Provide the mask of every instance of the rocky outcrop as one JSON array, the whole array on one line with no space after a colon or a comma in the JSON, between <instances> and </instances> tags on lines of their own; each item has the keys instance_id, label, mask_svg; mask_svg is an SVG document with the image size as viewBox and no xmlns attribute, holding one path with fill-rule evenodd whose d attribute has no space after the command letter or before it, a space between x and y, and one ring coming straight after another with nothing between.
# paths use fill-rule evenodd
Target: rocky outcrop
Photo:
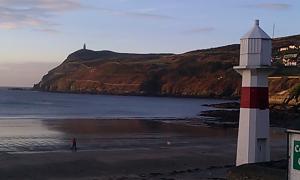
<instances>
[{"instance_id":1,"label":"rocky outcrop","mask_svg":"<svg viewBox=\"0 0 300 180\"><path fill-rule=\"evenodd\" d=\"M300 84L300 76L284 76L280 77L272 76L274 77L269 77L269 83L270 99L269 97L270 104L276 105L280 105L283 104L284 101L289 98L291 91L294 87ZM293 106L298 104L295 99L292 99L288 104Z\"/></svg>"}]
</instances>

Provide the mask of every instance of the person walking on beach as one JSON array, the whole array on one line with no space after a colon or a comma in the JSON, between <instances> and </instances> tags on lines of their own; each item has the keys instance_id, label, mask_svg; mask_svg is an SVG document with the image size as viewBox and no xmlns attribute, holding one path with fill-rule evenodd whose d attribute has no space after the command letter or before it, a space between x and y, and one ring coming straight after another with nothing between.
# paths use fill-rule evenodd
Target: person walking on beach
<instances>
[{"instance_id":1,"label":"person walking on beach","mask_svg":"<svg viewBox=\"0 0 300 180\"><path fill-rule=\"evenodd\" d=\"M72 151L77 151L77 142L76 138L73 138L72 143L72 148L71 146Z\"/></svg>"}]
</instances>

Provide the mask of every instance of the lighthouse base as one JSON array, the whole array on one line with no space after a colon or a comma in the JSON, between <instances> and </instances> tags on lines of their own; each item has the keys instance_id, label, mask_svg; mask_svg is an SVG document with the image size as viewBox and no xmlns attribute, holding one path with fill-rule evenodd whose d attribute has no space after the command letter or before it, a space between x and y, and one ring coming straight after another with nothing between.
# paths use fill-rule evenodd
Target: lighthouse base
<instances>
[{"instance_id":1,"label":"lighthouse base","mask_svg":"<svg viewBox=\"0 0 300 180\"><path fill-rule=\"evenodd\" d=\"M238 137L237 157L236 162L237 166L244 164L252 163L270 161L269 132L269 109L262 110L260 109L240 108L240 117Z\"/></svg>"}]
</instances>

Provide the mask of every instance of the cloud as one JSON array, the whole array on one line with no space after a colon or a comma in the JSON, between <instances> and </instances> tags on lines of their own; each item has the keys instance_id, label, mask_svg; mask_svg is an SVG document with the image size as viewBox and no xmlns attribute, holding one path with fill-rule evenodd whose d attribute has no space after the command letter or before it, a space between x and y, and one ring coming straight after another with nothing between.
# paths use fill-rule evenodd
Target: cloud
<instances>
[{"instance_id":1,"label":"cloud","mask_svg":"<svg viewBox=\"0 0 300 180\"><path fill-rule=\"evenodd\" d=\"M248 5L248 7L255 8L263 9L272 10L286 10L290 9L291 5L286 3L257 3L259 4Z\"/></svg>"},{"instance_id":2,"label":"cloud","mask_svg":"<svg viewBox=\"0 0 300 180\"><path fill-rule=\"evenodd\" d=\"M167 15L155 14L146 13L136 12L120 12L121 15L129 16L134 17L141 18L156 19L162 19L169 20L174 19L176 18Z\"/></svg>"},{"instance_id":3,"label":"cloud","mask_svg":"<svg viewBox=\"0 0 300 180\"><path fill-rule=\"evenodd\" d=\"M26 28L30 28L51 29L57 24L51 22L50 18L57 15L65 12L77 10L85 8L78 0L0 0L0 29L11 29Z\"/></svg>"},{"instance_id":4,"label":"cloud","mask_svg":"<svg viewBox=\"0 0 300 180\"><path fill-rule=\"evenodd\" d=\"M18 9L29 9L44 10L47 12L57 12L68 11L82 8L83 6L80 2L79 0L0 0L0 6L8 7L12 7Z\"/></svg>"},{"instance_id":5,"label":"cloud","mask_svg":"<svg viewBox=\"0 0 300 180\"><path fill-rule=\"evenodd\" d=\"M51 17L60 15L63 13L79 10L88 9L96 11L100 11L108 14L116 16L140 18L147 19L154 19L158 20L169 19L173 19L173 17L166 15L159 14L155 13L155 9L143 9L130 11L124 10L117 10L104 8L100 8L83 5L80 0L0 0L0 29L13 29L28 28L42 32L49 33L58 33L57 25L51 21Z\"/></svg>"},{"instance_id":6,"label":"cloud","mask_svg":"<svg viewBox=\"0 0 300 180\"><path fill-rule=\"evenodd\" d=\"M191 29L183 32L183 33L187 34L191 34L206 33L211 32L215 30L215 28L213 27L199 27L197 28Z\"/></svg>"},{"instance_id":7,"label":"cloud","mask_svg":"<svg viewBox=\"0 0 300 180\"><path fill-rule=\"evenodd\" d=\"M175 19L174 17L166 15L155 13L155 9L142 9L130 11L118 10L111 9L105 8L96 8L97 10L111 15L118 16L123 16L138 18L148 19L165 20L170 20Z\"/></svg>"},{"instance_id":8,"label":"cloud","mask_svg":"<svg viewBox=\"0 0 300 180\"><path fill-rule=\"evenodd\" d=\"M57 34L61 32L55 29L47 28L37 28L33 30L36 30L34 31L44 32L50 34Z\"/></svg>"}]
</instances>

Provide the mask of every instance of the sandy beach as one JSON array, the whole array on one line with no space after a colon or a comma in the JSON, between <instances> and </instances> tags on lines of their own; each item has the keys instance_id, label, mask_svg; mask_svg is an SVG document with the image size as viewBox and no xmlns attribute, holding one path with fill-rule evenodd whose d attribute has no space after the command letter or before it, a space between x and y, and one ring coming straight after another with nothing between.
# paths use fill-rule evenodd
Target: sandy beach
<instances>
[{"instance_id":1,"label":"sandy beach","mask_svg":"<svg viewBox=\"0 0 300 180\"><path fill-rule=\"evenodd\" d=\"M1 133L1 143L16 140L20 143L9 151L2 151L0 158L0 179L102 179L106 180L121 179L215 179L224 179L228 170L233 166L235 161L236 139L237 130L232 128L214 128L197 125L198 120L164 120L155 121L151 120L101 120L89 119L79 120L33 120L21 121L15 120L10 128L14 129L15 134L19 131L19 137L8 137L9 133ZM282 129L272 128L272 160L285 159L285 136ZM78 152L73 152L69 149L71 139L74 135L78 140ZM5 122L0 122L0 128L9 129ZM33 134L34 138L29 134Z\"/></svg>"}]
</instances>

